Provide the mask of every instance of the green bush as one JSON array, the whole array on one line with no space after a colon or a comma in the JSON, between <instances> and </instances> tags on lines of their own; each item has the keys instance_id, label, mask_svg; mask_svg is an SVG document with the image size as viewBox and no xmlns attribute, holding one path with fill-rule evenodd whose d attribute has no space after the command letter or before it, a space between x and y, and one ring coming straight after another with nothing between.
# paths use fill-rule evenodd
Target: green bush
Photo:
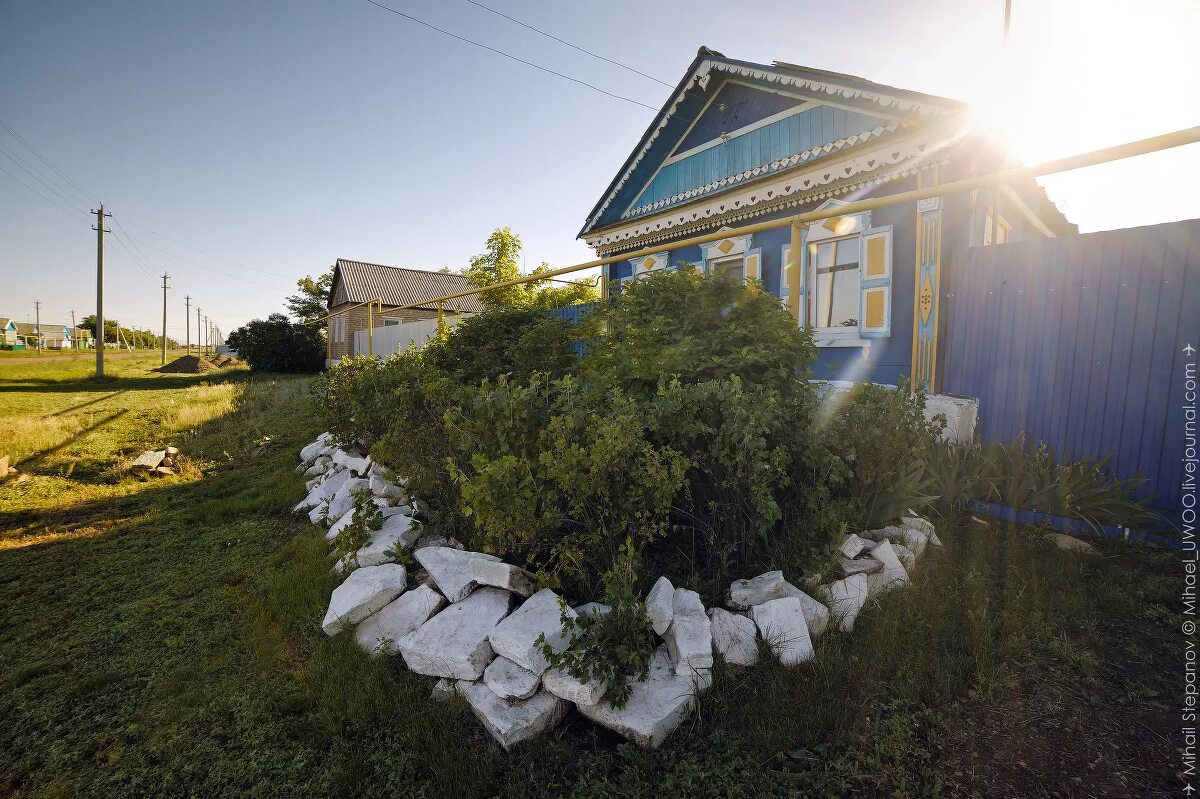
<instances>
[{"instance_id":1,"label":"green bush","mask_svg":"<svg viewBox=\"0 0 1200 799\"><path fill-rule=\"evenodd\" d=\"M326 346L322 331L318 325L292 324L284 314L271 314L266 320L254 320L231 332L226 339L227 345L238 353L239 357L248 362L252 371L280 373L317 373L325 366Z\"/></svg>"},{"instance_id":2,"label":"green bush","mask_svg":"<svg viewBox=\"0 0 1200 799\"><path fill-rule=\"evenodd\" d=\"M926 458L946 425L942 416L929 423L924 420L925 397L923 391L910 392L904 382L896 389L870 384L857 384L848 393L832 395L822 417L825 439L849 466L849 489L857 507L857 520L863 527L878 527L905 514L908 507L926 505L935 498L929 491L935 483L925 469Z\"/></svg>"},{"instance_id":3,"label":"green bush","mask_svg":"<svg viewBox=\"0 0 1200 799\"><path fill-rule=\"evenodd\" d=\"M551 317L541 310L525 308L500 308L475 315L462 321L443 340L427 345L423 353L429 364L443 371L459 384L472 385L507 374L516 380L525 381L535 372L559 376L575 369L579 365L571 344L587 332L567 321Z\"/></svg>"}]
</instances>

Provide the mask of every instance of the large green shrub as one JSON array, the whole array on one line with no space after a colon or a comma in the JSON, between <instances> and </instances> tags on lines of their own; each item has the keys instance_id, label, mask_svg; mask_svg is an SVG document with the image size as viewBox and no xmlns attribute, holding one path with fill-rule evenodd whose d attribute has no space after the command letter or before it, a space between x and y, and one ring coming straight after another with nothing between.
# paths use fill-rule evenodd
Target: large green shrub
<instances>
[{"instance_id":1,"label":"large green shrub","mask_svg":"<svg viewBox=\"0 0 1200 799\"><path fill-rule=\"evenodd\" d=\"M238 353L240 357L248 362L252 371L283 373L316 373L324 367L326 356L326 344L319 326L310 324L293 324L284 314L272 314L265 320L254 320L231 332L226 339L227 345Z\"/></svg>"},{"instance_id":2,"label":"large green shrub","mask_svg":"<svg viewBox=\"0 0 1200 799\"><path fill-rule=\"evenodd\" d=\"M525 381L535 372L558 376L578 367L578 361L571 344L587 332L566 321L554 318L541 310L525 308L500 308L472 316L462 321L442 340L428 344L423 354L429 364L443 371L457 382L463 384L474 384L506 374L517 380Z\"/></svg>"}]
</instances>

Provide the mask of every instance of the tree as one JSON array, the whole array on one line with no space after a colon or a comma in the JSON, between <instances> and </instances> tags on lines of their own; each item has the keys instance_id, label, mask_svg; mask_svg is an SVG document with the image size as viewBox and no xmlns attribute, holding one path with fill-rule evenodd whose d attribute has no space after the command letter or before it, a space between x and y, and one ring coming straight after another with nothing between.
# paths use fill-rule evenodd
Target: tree
<instances>
[{"instance_id":1,"label":"tree","mask_svg":"<svg viewBox=\"0 0 1200 799\"><path fill-rule=\"evenodd\" d=\"M485 310L501 308L552 308L598 300L598 293L593 285L579 284L550 287L546 285L547 281L532 281L528 283L482 292L479 296ZM472 284L480 288L519 279L521 275L519 266L522 247L521 239L508 227L496 229L488 238L485 252L473 257L464 273ZM531 273L535 275L550 271L550 265L544 262Z\"/></svg>"},{"instance_id":2,"label":"tree","mask_svg":"<svg viewBox=\"0 0 1200 799\"><path fill-rule=\"evenodd\" d=\"M252 371L287 373L313 373L321 370L325 362L325 342L317 325L291 322L283 313L271 314L266 320L254 320L231 332L226 339L227 345L237 352L239 356L248 362Z\"/></svg>"},{"instance_id":3,"label":"tree","mask_svg":"<svg viewBox=\"0 0 1200 799\"><path fill-rule=\"evenodd\" d=\"M312 322L325 314L327 310L334 270L332 266L329 271L315 280L309 275L296 282L300 293L288 297L285 303L292 316L302 322Z\"/></svg>"}]
</instances>

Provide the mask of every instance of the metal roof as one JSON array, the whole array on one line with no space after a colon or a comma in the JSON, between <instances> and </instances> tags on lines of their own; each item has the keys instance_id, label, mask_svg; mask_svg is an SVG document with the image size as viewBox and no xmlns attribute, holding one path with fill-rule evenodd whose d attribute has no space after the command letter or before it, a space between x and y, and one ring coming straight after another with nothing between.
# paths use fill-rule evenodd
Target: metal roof
<instances>
[{"instance_id":1,"label":"metal roof","mask_svg":"<svg viewBox=\"0 0 1200 799\"><path fill-rule=\"evenodd\" d=\"M345 297L336 304L362 303L380 297L385 306L415 306L436 309L436 304L422 305L428 301L446 295L469 290L476 287L464 275L396 267L342 259L338 259L335 265L335 273L330 295L330 308L334 307L334 298L338 296L339 288L345 287ZM478 296L466 296L447 303L447 309L456 308L465 312L477 312L482 310Z\"/></svg>"}]
</instances>

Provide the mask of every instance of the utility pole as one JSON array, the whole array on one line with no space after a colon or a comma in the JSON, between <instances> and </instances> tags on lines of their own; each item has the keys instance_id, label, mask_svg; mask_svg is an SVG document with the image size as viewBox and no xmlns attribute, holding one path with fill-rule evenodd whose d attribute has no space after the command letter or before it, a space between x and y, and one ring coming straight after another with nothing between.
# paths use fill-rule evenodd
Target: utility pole
<instances>
[{"instance_id":1,"label":"utility pole","mask_svg":"<svg viewBox=\"0 0 1200 799\"><path fill-rule=\"evenodd\" d=\"M97 293L96 316L96 378L104 378L104 317L103 312L104 258L104 242L103 235L111 231L104 228L104 218L113 216L105 212L102 203L96 211L97 223L93 229L97 231Z\"/></svg>"},{"instance_id":2,"label":"utility pole","mask_svg":"<svg viewBox=\"0 0 1200 799\"><path fill-rule=\"evenodd\" d=\"M40 302L35 300L35 330L37 337L37 345L36 350L40 353L42 349L42 333L40 329Z\"/></svg>"},{"instance_id":3,"label":"utility pole","mask_svg":"<svg viewBox=\"0 0 1200 799\"><path fill-rule=\"evenodd\" d=\"M75 310L73 309L71 310L72 326L71 334L72 336L72 344L73 348L77 348L75 344L75 338L77 335L76 321L75 314Z\"/></svg>"},{"instance_id":4,"label":"utility pole","mask_svg":"<svg viewBox=\"0 0 1200 799\"><path fill-rule=\"evenodd\" d=\"M1005 46L1007 45L1009 40L1012 5L1012 0L1005 0L1003 33Z\"/></svg>"},{"instance_id":5,"label":"utility pole","mask_svg":"<svg viewBox=\"0 0 1200 799\"><path fill-rule=\"evenodd\" d=\"M167 297L168 281L169 275L164 272L162 276L163 284L163 310L161 350L162 354L161 363L165 366L165 360L167 344L167 337L166 333L167 323Z\"/></svg>"},{"instance_id":6,"label":"utility pole","mask_svg":"<svg viewBox=\"0 0 1200 799\"><path fill-rule=\"evenodd\" d=\"M201 309L197 306L196 310L197 314L197 354L200 355L201 336L200 332L201 330Z\"/></svg>"},{"instance_id":7,"label":"utility pole","mask_svg":"<svg viewBox=\"0 0 1200 799\"><path fill-rule=\"evenodd\" d=\"M190 296L185 295L185 328L187 344L187 354L190 354Z\"/></svg>"},{"instance_id":8,"label":"utility pole","mask_svg":"<svg viewBox=\"0 0 1200 799\"><path fill-rule=\"evenodd\" d=\"M204 321L205 325L204 330L204 356L209 356L210 322L209 317L205 316Z\"/></svg>"}]
</instances>

